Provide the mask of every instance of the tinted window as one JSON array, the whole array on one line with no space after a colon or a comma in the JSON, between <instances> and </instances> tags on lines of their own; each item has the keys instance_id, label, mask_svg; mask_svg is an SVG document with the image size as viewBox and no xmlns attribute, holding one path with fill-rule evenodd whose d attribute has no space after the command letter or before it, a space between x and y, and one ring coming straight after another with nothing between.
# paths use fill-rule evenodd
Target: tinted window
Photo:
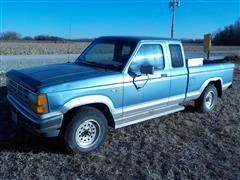
<instances>
[{"instance_id":1,"label":"tinted window","mask_svg":"<svg viewBox=\"0 0 240 180\"><path fill-rule=\"evenodd\" d=\"M164 62L163 51L161 46L157 44L146 44L141 46L133 60L133 61L130 67L132 71L136 72L139 71L141 66L150 65L154 66L154 69L163 69L164 67Z\"/></svg>"},{"instance_id":2,"label":"tinted window","mask_svg":"<svg viewBox=\"0 0 240 180\"><path fill-rule=\"evenodd\" d=\"M171 55L172 67L183 67L183 59L182 55L181 46L179 45L169 45L170 53Z\"/></svg>"}]
</instances>

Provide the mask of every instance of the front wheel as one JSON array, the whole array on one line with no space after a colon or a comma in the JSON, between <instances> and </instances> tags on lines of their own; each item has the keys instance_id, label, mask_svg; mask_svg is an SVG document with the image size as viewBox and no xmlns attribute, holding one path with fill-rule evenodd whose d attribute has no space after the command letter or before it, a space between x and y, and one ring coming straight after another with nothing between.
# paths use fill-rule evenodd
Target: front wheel
<instances>
[{"instance_id":1,"label":"front wheel","mask_svg":"<svg viewBox=\"0 0 240 180\"><path fill-rule=\"evenodd\" d=\"M84 107L79 109L79 110L69 123L66 128L65 134L64 137L65 142L70 150L75 153L87 153L92 151L99 147L104 141L106 137L107 133L107 121L103 113L96 109L91 107Z\"/></svg>"},{"instance_id":2,"label":"front wheel","mask_svg":"<svg viewBox=\"0 0 240 180\"><path fill-rule=\"evenodd\" d=\"M207 86L199 98L195 101L195 105L197 108L199 112L208 112L212 111L215 107L217 103L217 100L218 96L216 87L213 85L211 84Z\"/></svg>"}]
</instances>

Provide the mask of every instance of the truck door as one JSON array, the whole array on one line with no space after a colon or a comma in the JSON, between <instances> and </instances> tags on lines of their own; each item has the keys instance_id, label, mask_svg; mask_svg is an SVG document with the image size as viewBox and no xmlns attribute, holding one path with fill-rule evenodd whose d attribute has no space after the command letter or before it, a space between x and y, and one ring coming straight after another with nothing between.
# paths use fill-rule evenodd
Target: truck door
<instances>
[{"instance_id":1,"label":"truck door","mask_svg":"<svg viewBox=\"0 0 240 180\"><path fill-rule=\"evenodd\" d=\"M158 108L160 108L167 105L170 92L170 74L168 61L166 61L164 56L166 48L163 44L159 43L155 43L147 44L145 43L138 46L137 50L132 59L126 73L124 75L124 86L123 109L123 117L134 115ZM154 69L154 74L141 74L140 69L142 67L146 67L152 66Z\"/></svg>"}]
</instances>

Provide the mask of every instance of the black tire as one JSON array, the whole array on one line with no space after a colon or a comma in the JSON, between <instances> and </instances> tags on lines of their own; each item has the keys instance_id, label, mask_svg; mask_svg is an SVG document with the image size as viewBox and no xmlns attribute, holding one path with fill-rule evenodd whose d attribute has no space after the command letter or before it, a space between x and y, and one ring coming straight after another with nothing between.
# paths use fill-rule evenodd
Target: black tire
<instances>
[{"instance_id":1,"label":"black tire","mask_svg":"<svg viewBox=\"0 0 240 180\"><path fill-rule=\"evenodd\" d=\"M195 102L195 106L199 112L207 113L208 112L212 111L215 107L217 103L217 101L218 95L217 90L215 86L211 84L209 84L205 89L201 95Z\"/></svg>"},{"instance_id":2,"label":"black tire","mask_svg":"<svg viewBox=\"0 0 240 180\"><path fill-rule=\"evenodd\" d=\"M77 112L70 121L65 130L64 136L64 140L68 148L69 149L74 153L87 153L93 151L99 147L104 141L106 137L108 129L107 122L107 120L103 113L97 109L92 107L81 107Z\"/></svg>"}]
</instances>

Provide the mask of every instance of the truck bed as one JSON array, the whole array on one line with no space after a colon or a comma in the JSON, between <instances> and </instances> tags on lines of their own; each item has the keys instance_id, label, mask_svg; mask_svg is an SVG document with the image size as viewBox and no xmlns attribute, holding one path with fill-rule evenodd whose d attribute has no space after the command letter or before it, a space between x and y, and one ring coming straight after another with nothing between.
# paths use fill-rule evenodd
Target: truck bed
<instances>
[{"instance_id":1,"label":"truck bed","mask_svg":"<svg viewBox=\"0 0 240 180\"><path fill-rule=\"evenodd\" d=\"M212 80L217 81L219 81L220 85L222 85L222 90L224 90L229 87L232 83L233 76L234 64L232 63L226 62L225 60L221 59L219 60L215 60L213 61L209 60L205 60L203 61L203 65L199 66L190 67L188 68L189 72L189 79L187 93L187 100L195 99L199 97L207 84Z\"/></svg>"}]
</instances>

